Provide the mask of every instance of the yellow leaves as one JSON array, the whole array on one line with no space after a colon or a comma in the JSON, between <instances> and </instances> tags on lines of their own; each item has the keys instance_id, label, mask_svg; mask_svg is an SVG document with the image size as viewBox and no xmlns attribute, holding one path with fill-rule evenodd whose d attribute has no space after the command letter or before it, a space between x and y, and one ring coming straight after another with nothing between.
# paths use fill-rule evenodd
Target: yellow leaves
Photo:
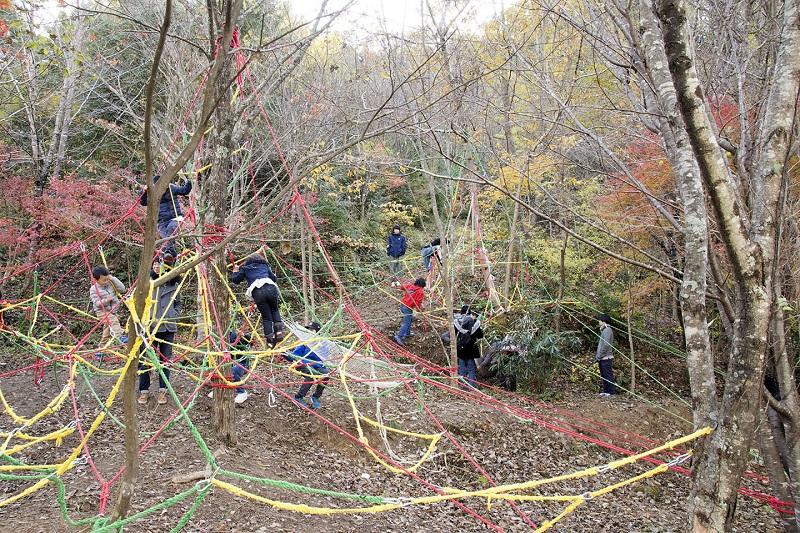
<instances>
[{"instance_id":1,"label":"yellow leaves","mask_svg":"<svg viewBox=\"0 0 800 533\"><path fill-rule=\"evenodd\" d=\"M386 223L396 223L405 226L413 226L415 221L420 214L420 210L414 206L391 201L380 204L381 214Z\"/></svg>"}]
</instances>

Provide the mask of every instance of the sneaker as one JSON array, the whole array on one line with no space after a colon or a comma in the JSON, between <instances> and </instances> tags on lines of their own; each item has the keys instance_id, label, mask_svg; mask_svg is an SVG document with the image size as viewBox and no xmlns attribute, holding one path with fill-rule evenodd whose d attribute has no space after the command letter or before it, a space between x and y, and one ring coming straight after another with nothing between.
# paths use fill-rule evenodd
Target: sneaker
<instances>
[{"instance_id":1,"label":"sneaker","mask_svg":"<svg viewBox=\"0 0 800 533\"><path fill-rule=\"evenodd\" d=\"M157 402L159 405L163 405L167 403L167 394L165 390L160 390L157 398Z\"/></svg>"},{"instance_id":2,"label":"sneaker","mask_svg":"<svg viewBox=\"0 0 800 533\"><path fill-rule=\"evenodd\" d=\"M274 333L274 344L278 344L283 341L286 337L287 336L286 332L282 331L281 331Z\"/></svg>"},{"instance_id":3,"label":"sneaker","mask_svg":"<svg viewBox=\"0 0 800 533\"><path fill-rule=\"evenodd\" d=\"M297 404L299 406L307 408L309 407L309 404L306 402L304 397L295 396L292 401Z\"/></svg>"},{"instance_id":4,"label":"sneaker","mask_svg":"<svg viewBox=\"0 0 800 533\"><path fill-rule=\"evenodd\" d=\"M398 336L394 336L394 338L393 338L396 343L401 346L405 346L405 345L402 339Z\"/></svg>"},{"instance_id":5,"label":"sneaker","mask_svg":"<svg viewBox=\"0 0 800 533\"><path fill-rule=\"evenodd\" d=\"M119 339L122 344L127 344L128 340L128 336L126 335L122 335Z\"/></svg>"},{"instance_id":6,"label":"sneaker","mask_svg":"<svg viewBox=\"0 0 800 533\"><path fill-rule=\"evenodd\" d=\"M599 394L599 397L610 397L611 395L611 394L604 392Z\"/></svg>"},{"instance_id":7,"label":"sneaker","mask_svg":"<svg viewBox=\"0 0 800 533\"><path fill-rule=\"evenodd\" d=\"M312 408L316 410L320 408L321 404L319 400L316 396L312 396L311 399L311 404Z\"/></svg>"},{"instance_id":8,"label":"sneaker","mask_svg":"<svg viewBox=\"0 0 800 533\"><path fill-rule=\"evenodd\" d=\"M207 394L207 396L209 399L213 399L213 390L211 391Z\"/></svg>"},{"instance_id":9,"label":"sneaker","mask_svg":"<svg viewBox=\"0 0 800 533\"><path fill-rule=\"evenodd\" d=\"M144 405L148 403L148 393L146 392L141 392L137 400L140 405Z\"/></svg>"},{"instance_id":10,"label":"sneaker","mask_svg":"<svg viewBox=\"0 0 800 533\"><path fill-rule=\"evenodd\" d=\"M248 399L249 395L247 391L244 391L237 394L234 399L234 403L238 405L243 403Z\"/></svg>"}]
</instances>

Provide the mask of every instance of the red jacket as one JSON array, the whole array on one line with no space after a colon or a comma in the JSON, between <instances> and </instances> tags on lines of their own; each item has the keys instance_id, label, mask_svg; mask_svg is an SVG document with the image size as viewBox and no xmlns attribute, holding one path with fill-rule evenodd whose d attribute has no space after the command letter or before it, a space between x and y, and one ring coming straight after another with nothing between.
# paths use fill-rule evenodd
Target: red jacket
<instances>
[{"instance_id":1,"label":"red jacket","mask_svg":"<svg viewBox=\"0 0 800 533\"><path fill-rule=\"evenodd\" d=\"M404 291L404 295L401 301L402 304L413 310L421 310L421 306L424 298L424 292L423 288L413 284L405 284L400 288Z\"/></svg>"}]
</instances>

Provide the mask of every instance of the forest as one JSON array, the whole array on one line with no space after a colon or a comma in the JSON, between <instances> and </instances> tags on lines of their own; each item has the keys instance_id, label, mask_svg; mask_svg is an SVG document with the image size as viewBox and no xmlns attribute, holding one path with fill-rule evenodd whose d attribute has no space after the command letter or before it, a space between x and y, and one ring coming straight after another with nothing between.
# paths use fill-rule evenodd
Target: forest
<instances>
[{"instance_id":1,"label":"forest","mask_svg":"<svg viewBox=\"0 0 800 533\"><path fill-rule=\"evenodd\" d=\"M389 3L382 0L0 0L0 216L0 529L11 531L356 531L800 531L800 224L800 0L517 0L513 1L423 0Z\"/></svg>"}]
</instances>

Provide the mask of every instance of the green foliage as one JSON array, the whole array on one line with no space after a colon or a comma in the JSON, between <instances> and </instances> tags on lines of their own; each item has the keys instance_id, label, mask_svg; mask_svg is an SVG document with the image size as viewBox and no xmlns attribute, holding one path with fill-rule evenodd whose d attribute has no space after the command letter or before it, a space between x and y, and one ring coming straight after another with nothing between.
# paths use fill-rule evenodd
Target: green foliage
<instances>
[{"instance_id":1,"label":"green foliage","mask_svg":"<svg viewBox=\"0 0 800 533\"><path fill-rule=\"evenodd\" d=\"M548 330L544 330L535 335L520 338L518 342L522 349L517 352L502 352L493 360L492 369L503 375L515 376L518 382L524 386L527 385L533 392L538 393L544 391L552 381L555 373L565 367L565 356L581 352L583 345L582 337L575 331L563 331L558 333Z\"/></svg>"}]
</instances>

